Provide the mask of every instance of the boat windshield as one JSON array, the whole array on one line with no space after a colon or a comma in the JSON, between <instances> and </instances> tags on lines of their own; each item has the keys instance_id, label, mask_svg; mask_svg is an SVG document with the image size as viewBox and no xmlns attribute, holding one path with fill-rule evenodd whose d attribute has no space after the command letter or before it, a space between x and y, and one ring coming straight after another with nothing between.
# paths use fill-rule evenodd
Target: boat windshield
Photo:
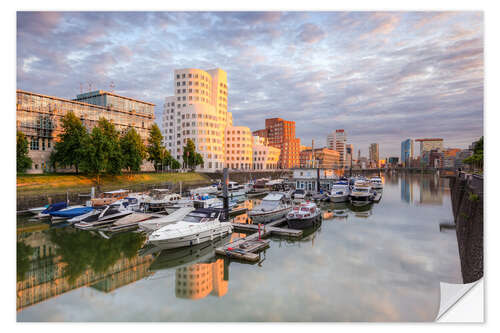
<instances>
[{"instance_id":1,"label":"boat windshield","mask_svg":"<svg viewBox=\"0 0 500 333\"><path fill-rule=\"evenodd\" d=\"M304 190L298 189L294 192L297 194L304 194Z\"/></svg>"},{"instance_id":2,"label":"boat windshield","mask_svg":"<svg viewBox=\"0 0 500 333\"><path fill-rule=\"evenodd\" d=\"M360 192L368 192L368 189L366 188L355 188L355 191Z\"/></svg>"},{"instance_id":3,"label":"boat windshield","mask_svg":"<svg viewBox=\"0 0 500 333\"><path fill-rule=\"evenodd\" d=\"M216 217L217 212L209 213L198 213L194 212L189 214L182 220L186 222L198 223L207 218L211 219Z\"/></svg>"}]
</instances>

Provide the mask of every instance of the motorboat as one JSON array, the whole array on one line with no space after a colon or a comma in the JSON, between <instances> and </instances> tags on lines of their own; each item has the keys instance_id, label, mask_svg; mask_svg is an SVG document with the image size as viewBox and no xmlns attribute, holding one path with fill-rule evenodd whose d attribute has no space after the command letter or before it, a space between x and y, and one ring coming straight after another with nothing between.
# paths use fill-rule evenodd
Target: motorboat
<instances>
[{"instance_id":1,"label":"motorboat","mask_svg":"<svg viewBox=\"0 0 500 333\"><path fill-rule=\"evenodd\" d=\"M141 231L148 232L152 232L159 229L164 226L168 224L174 223L183 219L186 215L195 210L194 207L183 207L166 216L154 219L147 220L145 221L139 222L138 226Z\"/></svg>"},{"instance_id":2,"label":"motorboat","mask_svg":"<svg viewBox=\"0 0 500 333\"><path fill-rule=\"evenodd\" d=\"M379 177L373 177L370 179L370 183L373 189L379 190L383 189L383 183L381 178Z\"/></svg>"},{"instance_id":3,"label":"motorboat","mask_svg":"<svg viewBox=\"0 0 500 333\"><path fill-rule=\"evenodd\" d=\"M226 236L232 232L232 226L230 222L221 222L222 210L211 208L199 208L189 213L180 221L164 226L150 234L148 238L148 243L167 249L178 248L200 244L209 241Z\"/></svg>"},{"instance_id":4,"label":"motorboat","mask_svg":"<svg viewBox=\"0 0 500 333\"><path fill-rule=\"evenodd\" d=\"M222 200L214 196L208 195L196 195L189 198L181 198L176 204L170 205L165 208L168 214L171 214L180 208L184 207L205 208L214 208L222 204Z\"/></svg>"},{"instance_id":5,"label":"motorboat","mask_svg":"<svg viewBox=\"0 0 500 333\"><path fill-rule=\"evenodd\" d=\"M263 223L267 223L277 219L286 217L287 213L291 210L292 207L289 200L285 198L285 194L278 192L271 192L266 196L262 199L261 203L249 211L248 214L254 224Z\"/></svg>"},{"instance_id":6,"label":"motorboat","mask_svg":"<svg viewBox=\"0 0 500 333\"><path fill-rule=\"evenodd\" d=\"M293 193L292 197L294 198L292 199L303 199L305 198L307 193L306 192L304 189L296 189Z\"/></svg>"},{"instance_id":7,"label":"motorboat","mask_svg":"<svg viewBox=\"0 0 500 333\"><path fill-rule=\"evenodd\" d=\"M148 196L144 199L144 204L147 211L155 211L164 210L168 206L175 205L178 201L182 199L181 195L174 193L167 189L154 189L149 192Z\"/></svg>"},{"instance_id":8,"label":"motorboat","mask_svg":"<svg viewBox=\"0 0 500 333\"><path fill-rule=\"evenodd\" d=\"M238 196L242 196L246 195L246 193L250 191L250 188L233 181L229 181L227 185L228 195L230 198Z\"/></svg>"},{"instance_id":9,"label":"motorboat","mask_svg":"<svg viewBox=\"0 0 500 333\"><path fill-rule=\"evenodd\" d=\"M353 189L351 190L350 197L351 203L355 205L362 205L371 203L374 195L373 194L370 183L366 181L359 180L354 183Z\"/></svg>"},{"instance_id":10,"label":"motorboat","mask_svg":"<svg viewBox=\"0 0 500 333\"><path fill-rule=\"evenodd\" d=\"M50 206L48 205L44 205L46 206L32 208L28 209L29 212L34 215L37 215L48 208Z\"/></svg>"},{"instance_id":11,"label":"motorboat","mask_svg":"<svg viewBox=\"0 0 500 333\"><path fill-rule=\"evenodd\" d=\"M321 221L322 216L320 208L313 202L308 201L294 207L286 216L287 220L288 227L292 229L304 229L312 227Z\"/></svg>"},{"instance_id":12,"label":"motorboat","mask_svg":"<svg viewBox=\"0 0 500 333\"><path fill-rule=\"evenodd\" d=\"M93 229L99 226L110 223L120 218L133 213L133 211L125 207L122 202L118 202L107 206L103 208L100 214L94 214L85 218L79 222L74 224L75 228L87 230L89 229Z\"/></svg>"},{"instance_id":13,"label":"motorboat","mask_svg":"<svg viewBox=\"0 0 500 333\"><path fill-rule=\"evenodd\" d=\"M80 222L87 219L88 220L90 219L88 218L94 217L97 219L100 214L105 207L106 209L106 206L101 206L99 207L94 207L94 209L84 214L76 216L67 220L67 222L71 224Z\"/></svg>"},{"instance_id":14,"label":"motorboat","mask_svg":"<svg viewBox=\"0 0 500 333\"><path fill-rule=\"evenodd\" d=\"M94 210L94 208L93 207L83 206L78 206L80 207L67 208L52 212L49 213L52 219L51 220L53 221L69 219L74 218L74 217L86 214Z\"/></svg>"},{"instance_id":15,"label":"motorboat","mask_svg":"<svg viewBox=\"0 0 500 333\"><path fill-rule=\"evenodd\" d=\"M196 188L189 191L189 193L191 196L195 195L199 195L214 194L218 192L218 188L217 185L211 185L209 186Z\"/></svg>"},{"instance_id":16,"label":"motorboat","mask_svg":"<svg viewBox=\"0 0 500 333\"><path fill-rule=\"evenodd\" d=\"M54 203L49 205L45 210L43 210L37 214L38 219L39 218L43 218L50 217L50 212L58 211L59 210L68 208L68 203L66 202L57 202L59 203Z\"/></svg>"},{"instance_id":17,"label":"motorboat","mask_svg":"<svg viewBox=\"0 0 500 333\"><path fill-rule=\"evenodd\" d=\"M121 189L119 190L104 192L99 196L101 197L91 199L91 205L95 207L98 206L103 206L111 204L120 199L126 198L129 193L130 192L128 190Z\"/></svg>"},{"instance_id":18,"label":"motorboat","mask_svg":"<svg viewBox=\"0 0 500 333\"><path fill-rule=\"evenodd\" d=\"M324 192L321 192L313 194L311 199L314 201L324 201L328 199L329 198L328 193Z\"/></svg>"},{"instance_id":19,"label":"motorboat","mask_svg":"<svg viewBox=\"0 0 500 333\"><path fill-rule=\"evenodd\" d=\"M337 203L349 201L349 196L350 192L348 182L346 181L340 181L332 185L332 188L329 194L329 198L331 202Z\"/></svg>"}]
</instances>

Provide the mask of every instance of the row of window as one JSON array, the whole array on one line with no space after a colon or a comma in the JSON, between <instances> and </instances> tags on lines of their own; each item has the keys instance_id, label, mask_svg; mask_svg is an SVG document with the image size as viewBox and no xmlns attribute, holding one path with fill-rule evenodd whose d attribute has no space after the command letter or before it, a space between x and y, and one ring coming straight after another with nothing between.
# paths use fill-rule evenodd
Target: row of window
<instances>
[{"instance_id":1,"label":"row of window","mask_svg":"<svg viewBox=\"0 0 500 333\"><path fill-rule=\"evenodd\" d=\"M30 144L30 150L40 150L40 148L44 151L49 148L51 148L51 140L49 139L42 138L41 140L37 137L31 137ZM41 144L40 145L40 140L41 142Z\"/></svg>"}]
</instances>

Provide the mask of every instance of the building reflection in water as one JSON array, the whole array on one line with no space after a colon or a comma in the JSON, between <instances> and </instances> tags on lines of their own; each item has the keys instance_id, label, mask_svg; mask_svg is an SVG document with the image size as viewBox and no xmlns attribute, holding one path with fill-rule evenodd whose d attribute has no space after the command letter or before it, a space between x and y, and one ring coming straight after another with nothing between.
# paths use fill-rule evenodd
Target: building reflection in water
<instances>
[{"instance_id":1,"label":"building reflection in water","mask_svg":"<svg viewBox=\"0 0 500 333\"><path fill-rule=\"evenodd\" d=\"M19 312L25 308L84 286L90 286L97 290L108 292L125 285L143 278L151 274L148 269L153 260L153 256L135 256L128 258L122 255L102 272L97 273L89 267L85 267L77 277L71 279L65 274L68 264L62 260L62 256L56 254L59 246L51 242L48 231L38 231L19 235L17 241L32 248L32 252L24 258L16 258L20 260L26 260L29 264L27 270L16 283L16 308Z\"/></svg>"},{"instance_id":2,"label":"building reflection in water","mask_svg":"<svg viewBox=\"0 0 500 333\"><path fill-rule=\"evenodd\" d=\"M220 297L224 296L228 290L228 281L224 279L224 259L218 259L212 263L199 263L185 267L179 268L176 271L175 284L175 293L176 297L196 300L204 298L209 295Z\"/></svg>"},{"instance_id":3,"label":"building reflection in water","mask_svg":"<svg viewBox=\"0 0 500 333\"><path fill-rule=\"evenodd\" d=\"M404 174L401 174L401 200L406 202L409 203L413 203L414 198L413 193L414 192L412 175L406 173L402 173Z\"/></svg>"},{"instance_id":4,"label":"building reflection in water","mask_svg":"<svg viewBox=\"0 0 500 333\"><path fill-rule=\"evenodd\" d=\"M424 177L420 180L420 204L425 205L443 205L443 191L440 186L440 180L439 176L435 175L434 176Z\"/></svg>"}]
</instances>

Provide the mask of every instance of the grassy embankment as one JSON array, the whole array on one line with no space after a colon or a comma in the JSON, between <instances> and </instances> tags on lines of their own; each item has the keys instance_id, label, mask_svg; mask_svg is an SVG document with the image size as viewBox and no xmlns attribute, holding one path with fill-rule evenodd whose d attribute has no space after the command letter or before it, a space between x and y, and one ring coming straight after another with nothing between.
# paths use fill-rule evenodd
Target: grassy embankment
<instances>
[{"instance_id":1,"label":"grassy embankment","mask_svg":"<svg viewBox=\"0 0 500 333\"><path fill-rule=\"evenodd\" d=\"M38 194L42 193L47 194L59 193L67 191L73 191L90 192L91 187L96 186L95 177L71 174L41 174L31 175L17 175L17 193L23 195ZM209 178L204 174L194 173L158 173L134 174L130 175L126 174L115 176L108 175L100 177L100 188L103 190L130 186L138 184L148 184L177 183L181 181L184 183L195 183L209 182Z\"/></svg>"}]
</instances>

